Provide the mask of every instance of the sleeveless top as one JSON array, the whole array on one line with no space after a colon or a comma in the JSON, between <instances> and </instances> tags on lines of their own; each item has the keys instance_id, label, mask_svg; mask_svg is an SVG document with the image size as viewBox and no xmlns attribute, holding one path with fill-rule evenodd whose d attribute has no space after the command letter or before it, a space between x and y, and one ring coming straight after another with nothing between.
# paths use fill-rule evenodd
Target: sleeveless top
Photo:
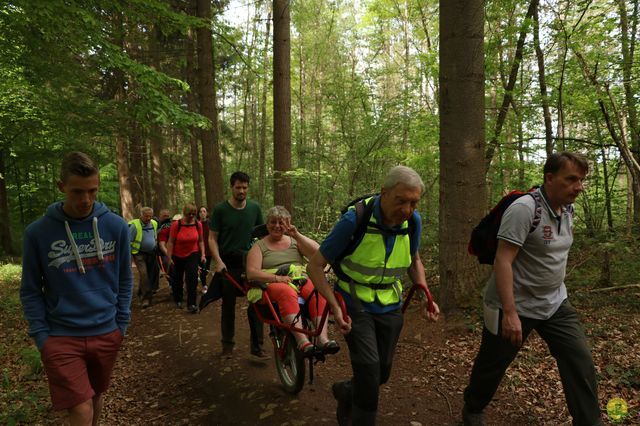
<instances>
[{"instance_id":1,"label":"sleeveless top","mask_svg":"<svg viewBox=\"0 0 640 426\"><path fill-rule=\"evenodd\" d=\"M262 269L267 270L276 269L285 264L289 264L304 265L304 260L302 254L298 251L297 242L292 238L290 237L290 243L289 247L283 250L273 250L269 249L263 239L256 242L260 249L263 257L262 262Z\"/></svg>"}]
</instances>

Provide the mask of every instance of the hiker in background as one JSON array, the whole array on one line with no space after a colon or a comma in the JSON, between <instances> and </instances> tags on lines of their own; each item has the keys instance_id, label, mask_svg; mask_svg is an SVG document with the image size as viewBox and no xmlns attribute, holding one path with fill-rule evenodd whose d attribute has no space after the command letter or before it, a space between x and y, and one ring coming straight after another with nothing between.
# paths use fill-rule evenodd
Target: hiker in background
<instances>
[{"instance_id":1,"label":"hiker in background","mask_svg":"<svg viewBox=\"0 0 640 426\"><path fill-rule=\"evenodd\" d=\"M168 280L167 272L168 264L168 259L166 259L166 242L168 238L164 240L165 242L165 250L163 251L160 246L160 233L162 229L163 225L167 224L170 228L171 218L171 214L169 209L165 208L160 210L158 217L157 249L157 257L159 270L158 274L158 278L152 286L153 293L156 293L159 289L159 282L162 275L166 276Z\"/></svg>"},{"instance_id":2,"label":"hiker in background","mask_svg":"<svg viewBox=\"0 0 640 426\"><path fill-rule=\"evenodd\" d=\"M208 212L206 206L201 206L198 210L198 221L201 223L203 232L203 239L205 243L205 262L202 264L200 264L200 272L199 277L202 288L202 292L206 293L208 289L207 283L208 273L210 268L212 257L211 251L208 243L209 235L209 225L208 227L209 217Z\"/></svg>"},{"instance_id":3,"label":"hiker in background","mask_svg":"<svg viewBox=\"0 0 640 426\"><path fill-rule=\"evenodd\" d=\"M184 206L183 213L183 218L172 223L167 244L167 254L173 267L172 283L174 301L178 309L182 309L183 293L183 276L186 281L188 311L194 314L198 312L197 303L198 264L205 261L205 256L202 226L196 219L197 212L195 204L189 203Z\"/></svg>"},{"instance_id":4,"label":"hiker in background","mask_svg":"<svg viewBox=\"0 0 640 426\"><path fill-rule=\"evenodd\" d=\"M414 284L422 284L426 287L425 271L419 254L421 219L416 207L424 190L422 179L413 169L403 166L396 166L390 170L383 184L380 195L371 197L364 201L370 216L360 223L366 224L361 235L355 235L359 228L356 206L350 208L333 228L307 266L309 277L322 296L326 298L333 313L335 322L343 334L348 345L353 374L351 379L333 384L332 391L338 403L336 413L339 425L374 425L376 421L380 386L388 381L397 342L403 325L401 276L407 273ZM349 320L345 320L337 300L325 277L324 270L327 263L331 263L338 278L335 288L345 300ZM439 311L438 305L434 303L425 310L426 317L434 321L438 319ZM356 246L352 247L352 237Z\"/></svg>"},{"instance_id":5,"label":"hiker in background","mask_svg":"<svg viewBox=\"0 0 640 426\"><path fill-rule=\"evenodd\" d=\"M536 190L542 207L538 225L531 232L531 227L536 215L536 197L523 196L514 201L504 212L497 235L498 245L492 274L484 290L485 320L480 348L473 366L469 384L464 392L463 421L465 425L484 425L483 411L492 399L506 371L531 332L535 330L546 343L557 363L573 425L601 425L595 369L584 331L575 309L568 300L564 281L568 254L573 241L573 203L584 189L583 182L588 172L588 163L582 156L567 152L551 154L543 167L543 186Z\"/></svg>"},{"instance_id":6,"label":"hiker in background","mask_svg":"<svg viewBox=\"0 0 640 426\"><path fill-rule=\"evenodd\" d=\"M144 309L150 306L152 302L153 289L158 287L157 283L159 279L159 268L157 256L156 242L156 238L158 230L158 223L153 217L153 209L149 207L142 207L140 213L140 218L129 221L129 233L131 244L131 253L139 275L139 280L138 295L142 303L142 308Z\"/></svg>"},{"instance_id":7,"label":"hiker in background","mask_svg":"<svg viewBox=\"0 0 640 426\"><path fill-rule=\"evenodd\" d=\"M225 270L232 275L237 282L241 282L245 267L244 263L246 255L251 246L253 228L264 223L260 206L257 202L247 199L250 178L246 173L238 171L232 174L230 178L231 197L215 206L211 214L210 225L209 243L216 272L212 286L220 286L222 298L221 320L222 356L231 356L235 345L234 337L235 331L235 310L236 298L244 294L220 273ZM262 360L270 359L262 348L263 342L263 325L259 320L254 309L246 309L250 328L250 351L253 356ZM217 287L214 292L219 292Z\"/></svg>"},{"instance_id":8,"label":"hiker in background","mask_svg":"<svg viewBox=\"0 0 640 426\"><path fill-rule=\"evenodd\" d=\"M163 220L159 225L157 240L158 245L159 261L160 267L162 272L166 278L171 289L173 288L171 279L173 267L169 261L167 250L167 243L169 238L170 230L172 222L182 218L182 214L178 214ZM167 208L167 213L170 213Z\"/></svg>"},{"instance_id":9,"label":"hiker in background","mask_svg":"<svg viewBox=\"0 0 640 426\"><path fill-rule=\"evenodd\" d=\"M22 277L20 295L25 317L29 324L29 332L41 354L41 359L48 378L53 410L68 410L71 426L98 424L103 406L103 395L109 386L113 367L129 323L133 283L129 235L126 222L95 199L101 182L98 167L87 155L79 152L70 152L63 158L58 188L64 195L64 200L50 205L45 215L27 227L24 238Z\"/></svg>"}]
</instances>

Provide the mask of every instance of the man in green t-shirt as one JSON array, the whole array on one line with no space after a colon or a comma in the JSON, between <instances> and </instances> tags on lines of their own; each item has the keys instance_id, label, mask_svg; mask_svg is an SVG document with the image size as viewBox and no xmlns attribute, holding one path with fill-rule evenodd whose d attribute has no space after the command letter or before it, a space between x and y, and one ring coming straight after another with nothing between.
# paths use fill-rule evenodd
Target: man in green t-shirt
<instances>
[{"instance_id":1,"label":"man in green t-shirt","mask_svg":"<svg viewBox=\"0 0 640 426\"><path fill-rule=\"evenodd\" d=\"M238 171L232 174L230 178L231 194L229 200L221 202L214 207L210 220L209 245L215 265L216 274L225 269L239 282L244 268L244 259L252 241L251 234L254 227L264 223L262 214L259 204L247 198L250 177L245 173ZM221 278L222 282L216 283L222 286L222 311L221 318L222 350L223 355L231 355L234 345L235 315L235 305L236 297L242 294L229 280ZM269 358L262 348L263 340L263 324L259 321L254 309L247 309L250 330L251 354L261 359ZM215 277L223 277L220 273Z\"/></svg>"}]
</instances>

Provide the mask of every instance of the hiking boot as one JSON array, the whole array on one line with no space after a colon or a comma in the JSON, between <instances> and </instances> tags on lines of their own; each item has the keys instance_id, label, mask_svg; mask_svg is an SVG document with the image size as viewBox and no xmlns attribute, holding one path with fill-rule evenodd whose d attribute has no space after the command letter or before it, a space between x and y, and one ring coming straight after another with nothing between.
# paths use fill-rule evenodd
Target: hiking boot
<instances>
[{"instance_id":1,"label":"hiking boot","mask_svg":"<svg viewBox=\"0 0 640 426\"><path fill-rule=\"evenodd\" d=\"M259 349L257 350L252 350L251 352L251 356L256 359L262 361L266 361L272 358L264 351L265 350Z\"/></svg>"},{"instance_id":2,"label":"hiking boot","mask_svg":"<svg viewBox=\"0 0 640 426\"><path fill-rule=\"evenodd\" d=\"M232 358L234 347L233 345L227 345L223 344L222 350L221 353L221 357L228 359Z\"/></svg>"},{"instance_id":3,"label":"hiking boot","mask_svg":"<svg viewBox=\"0 0 640 426\"><path fill-rule=\"evenodd\" d=\"M462 411L463 426L484 426L485 424L484 420L484 416L482 412L476 413L471 412L468 408L466 404L465 404Z\"/></svg>"},{"instance_id":4,"label":"hiking boot","mask_svg":"<svg viewBox=\"0 0 640 426\"><path fill-rule=\"evenodd\" d=\"M196 314L198 311L198 309L196 305L190 305L188 308L188 312L192 314Z\"/></svg>"},{"instance_id":5,"label":"hiking boot","mask_svg":"<svg viewBox=\"0 0 640 426\"><path fill-rule=\"evenodd\" d=\"M342 382L337 382L332 385L332 393L337 402L336 417L339 426L351 426L352 398L352 394L350 381L344 381Z\"/></svg>"},{"instance_id":6,"label":"hiking boot","mask_svg":"<svg viewBox=\"0 0 640 426\"><path fill-rule=\"evenodd\" d=\"M182 303L180 302L176 302L175 307L176 305L176 309L182 309Z\"/></svg>"}]
</instances>

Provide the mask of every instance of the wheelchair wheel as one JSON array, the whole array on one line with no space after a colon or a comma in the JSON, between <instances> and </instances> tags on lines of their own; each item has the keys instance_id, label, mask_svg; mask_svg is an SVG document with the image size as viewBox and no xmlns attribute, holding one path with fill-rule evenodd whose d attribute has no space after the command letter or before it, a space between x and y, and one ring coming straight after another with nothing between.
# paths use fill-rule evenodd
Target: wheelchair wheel
<instances>
[{"instance_id":1,"label":"wheelchair wheel","mask_svg":"<svg viewBox=\"0 0 640 426\"><path fill-rule=\"evenodd\" d=\"M295 338L290 332L282 330L276 330L276 336L274 348L275 361L278 375L284 388L288 393L295 394L299 393L304 386L305 372L304 358L301 352L298 350Z\"/></svg>"}]
</instances>

